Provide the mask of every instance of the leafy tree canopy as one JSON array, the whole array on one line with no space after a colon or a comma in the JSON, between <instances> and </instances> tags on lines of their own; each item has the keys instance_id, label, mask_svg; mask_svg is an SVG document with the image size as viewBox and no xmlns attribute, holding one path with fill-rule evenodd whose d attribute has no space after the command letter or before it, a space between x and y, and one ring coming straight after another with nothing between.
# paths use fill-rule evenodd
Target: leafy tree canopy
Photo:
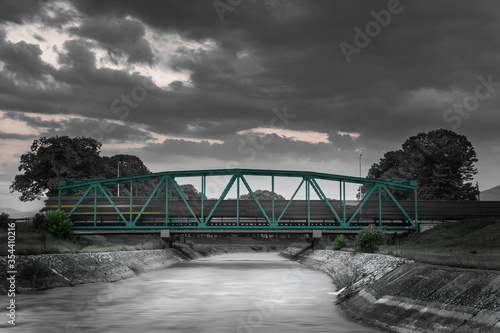
<instances>
[{"instance_id":1,"label":"leafy tree canopy","mask_svg":"<svg viewBox=\"0 0 500 333\"><path fill-rule=\"evenodd\" d=\"M81 137L71 138L67 136L57 137L50 138L42 137L35 140L32 144L29 152L21 155L20 162L18 169L22 174L16 175L10 189L21 193L20 200L25 201L32 201L48 191L48 195L56 195L60 179L68 178L77 179L98 177L103 169L102 160L99 156L100 150L102 144L94 139Z\"/></svg>"},{"instance_id":2,"label":"leafy tree canopy","mask_svg":"<svg viewBox=\"0 0 500 333\"><path fill-rule=\"evenodd\" d=\"M272 192L267 190L257 190L253 192L253 193L258 200L272 200ZM248 194L244 194L240 195L240 199L243 200L253 200L253 197L252 197L249 192ZM282 195L275 193L274 196L275 200L286 200Z\"/></svg>"},{"instance_id":3,"label":"leafy tree canopy","mask_svg":"<svg viewBox=\"0 0 500 333\"><path fill-rule=\"evenodd\" d=\"M10 187L11 191L17 191L21 193L20 200L25 201L31 201L45 194L50 196L57 195L59 182L60 179L85 179L90 178L101 179L117 176L117 164L120 159L120 176L128 176L146 174L151 173L137 156L129 155L117 155L110 157L100 157L101 143L91 138L78 137L72 138L65 136L48 138L44 137L34 140L29 151L21 156L19 170L23 173L16 175ZM153 184L141 184L138 191L145 191ZM126 191L122 185L121 189Z\"/></svg>"},{"instance_id":4,"label":"leafy tree canopy","mask_svg":"<svg viewBox=\"0 0 500 333\"><path fill-rule=\"evenodd\" d=\"M192 184L181 184L183 185L179 185L179 187L182 192L184 196L187 200L200 200L202 195ZM177 190L171 185L170 184L171 190L171 194L170 198L175 200L176 199L181 200L180 196ZM206 199L206 195L205 198L203 199Z\"/></svg>"},{"instance_id":5,"label":"leafy tree canopy","mask_svg":"<svg viewBox=\"0 0 500 333\"><path fill-rule=\"evenodd\" d=\"M465 136L446 129L439 129L425 133L421 133L406 140L400 150L387 152L378 163L372 165L366 177L370 178L393 179L416 179L418 186L418 198L425 200L476 200L478 193L477 189L471 182L477 171L474 165L477 160L475 151L471 143ZM366 192L368 188L364 187L361 191ZM404 195L399 193L399 197Z\"/></svg>"}]
</instances>

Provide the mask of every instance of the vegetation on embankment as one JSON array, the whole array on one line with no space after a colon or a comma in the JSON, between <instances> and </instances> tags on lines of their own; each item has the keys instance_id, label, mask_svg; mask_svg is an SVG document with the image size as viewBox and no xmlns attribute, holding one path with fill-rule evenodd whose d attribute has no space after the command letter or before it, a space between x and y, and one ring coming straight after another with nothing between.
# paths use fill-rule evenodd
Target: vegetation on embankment
<instances>
[{"instance_id":1,"label":"vegetation on embankment","mask_svg":"<svg viewBox=\"0 0 500 333\"><path fill-rule=\"evenodd\" d=\"M484 219L470 219L457 222L444 223L429 230L403 238L393 240L392 244L381 247L379 253L388 254L414 260L417 262L447 266L456 267L481 269L500 270L500 220L492 218L486 218Z\"/></svg>"},{"instance_id":2,"label":"vegetation on embankment","mask_svg":"<svg viewBox=\"0 0 500 333\"><path fill-rule=\"evenodd\" d=\"M408 235L399 235L389 234L385 245L380 246L377 253L390 255L413 260L417 262L431 264L454 267L479 269L500 270L500 220L495 218L485 218L483 219L469 219L456 222L444 223L433 228L422 232ZM348 252L357 252L355 235L345 235L346 244L341 250ZM335 236L321 239L319 248L334 249L335 243ZM297 247L307 247L308 243L297 243Z\"/></svg>"}]
</instances>

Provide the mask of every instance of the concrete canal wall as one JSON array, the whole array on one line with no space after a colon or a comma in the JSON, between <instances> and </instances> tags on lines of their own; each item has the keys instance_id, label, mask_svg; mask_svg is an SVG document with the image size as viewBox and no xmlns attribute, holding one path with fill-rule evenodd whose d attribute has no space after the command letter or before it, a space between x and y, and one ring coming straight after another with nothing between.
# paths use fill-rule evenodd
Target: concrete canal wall
<instances>
[{"instance_id":1,"label":"concrete canal wall","mask_svg":"<svg viewBox=\"0 0 500 333\"><path fill-rule=\"evenodd\" d=\"M298 257L298 261L310 267L324 271L332 276L335 283L346 288L339 294L338 305L342 312L350 318L392 332L445 332L464 333L476 332L487 333L500 332L500 272L454 268L419 264L407 260L384 255L355 253L325 250L308 251ZM281 254L289 259L300 249L290 248Z\"/></svg>"}]
</instances>

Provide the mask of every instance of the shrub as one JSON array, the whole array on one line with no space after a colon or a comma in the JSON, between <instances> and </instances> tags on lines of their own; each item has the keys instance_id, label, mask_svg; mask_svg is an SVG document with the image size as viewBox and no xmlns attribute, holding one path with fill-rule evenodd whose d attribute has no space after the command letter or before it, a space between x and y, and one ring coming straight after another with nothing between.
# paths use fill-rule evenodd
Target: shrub
<instances>
[{"instance_id":1,"label":"shrub","mask_svg":"<svg viewBox=\"0 0 500 333\"><path fill-rule=\"evenodd\" d=\"M45 227L46 218L45 214L41 213L37 213L33 218L33 227L38 231L40 231L44 229Z\"/></svg>"},{"instance_id":2,"label":"shrub","mask_svg":"<svg viewBox=\"0 0 500 333\"><path fill-rule=\"evenodd\" d=\"M47 215L45 225L45 229L59 239L64 240L70 239L72 237L72 233L71 228L72 224L70 220L63 211L57 210L53 211L49 211Z\"/></svg>"},{"instance_id":3,"label":"shrub","mask_svg":"<svg viewBox=\"0 0 500 333\"><path fill-rule=\"evenodd\" d=\"M342 235L338 235L340 236L337 236L333 244L333 250L340 250L347 246L347 242L344 236Z\"/></svg>"},{"instance_id":4,"label":"shrub","mask_svg":"<svg viewBox=\"0 0 500 333\"><path fill-rule=\"evenodd\" d=\"M364 252L371 253L378 251L378 246L383 245L386 241L386 236L383 231L379 229L375 229L373 225L370 225L366 228L365 228L357 235L355 244L356 248Z\"/></svg>"},{"instance_id":5,"label":"shrub","mask_svg":"<svg viewBox=\"0 0 500 333\"><path fill-rule=\"evenodd\" d=\"M194 250L201 254L201 255L206 256L210 255L213 249L211 246L207 245L204 245L198 244L194 246Z\"/></svg>"},{"instance_id":6,"label":"shrub","mask_svg":"<svg viewBox=\"0 0 500 333\"><path fill-rule=\"evenodd\" d=\"M5 230L8 229L8 225L10 221L10 215L6 213L2 212L0 215L0 228L5 229Z\"/></svg>"},{"instance_id":7,"label":"shrub","mask_svg":"<svg viewBox=\"0 0 500 333\"><path fill-rule=\"evenodd\" d=\"M249 247L252 249L254 249L252 250L259 252L257 251L262 251L263 247L264 246L257 245L253 245Z\"/></svg>"}]
</instances>

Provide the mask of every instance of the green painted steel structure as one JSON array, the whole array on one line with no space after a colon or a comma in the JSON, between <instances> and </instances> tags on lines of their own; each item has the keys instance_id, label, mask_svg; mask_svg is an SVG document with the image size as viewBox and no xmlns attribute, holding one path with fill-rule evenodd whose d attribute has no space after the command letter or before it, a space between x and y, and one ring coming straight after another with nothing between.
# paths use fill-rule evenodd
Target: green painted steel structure
<instances>
[{"instance_id":1,"label":"green painted steel structure","mask_svg":"<svg viewBox=\"0 0 500 333\"><path fill-rule=\"evenodd\" d=\"M243 229L247 228L256 229L289 229L293 228L322 229L359 229L363 227L352 223L357 218L368 200L378 200L378 223L375 227L391 229L403 229L418 230L418 217L417 186L416 181L372 179L304 171L264 170L256 169L219 169L211 170L171 171L137 176L102 179L72 180L60 180L57 208L62 209L63 193L71 194L78 190L81 195L75 204L71 206L68 215L72 216L89 195L93 194L93 225L81 226L73 226L74 229L108 229L174 228L170 222L175 220L177 216L171 216L168 205L172 203L171 190L175 189L186 206L195 223L190 225L183 225L182 228L216 229ZM235 225L213 226L210 223L217 209L236 182L237 195L236 202L236 221ZM258 207L262 216L266 220L264 224L249 226L240 224L240 193L242 185L246 189ZM283 217L294 200L298 192L304 185L307 204L306 225L294 225L289 223L284 226L282 222ZM274 194L276 177L288 177L301 179L300 183L282 211L277 213L275 207L276 202ZM146 212L149 204L154 198L158 198L165 190L165 222L163 226L148 226L138 225L138 221ZM264 176L270 178L272 196L270 201L271 211L266 212L262 202L257 199L245 176ZM311 189L317 194L318 198L328 206L332 219L336 221L335 225L314 226L311 222ZM201 177L201 200L197 203L198 207L192 207L193 202L185 197L176 179L183 177ZM346 183L368 185L369 189L357 206L355 212L350 216L346 216ZM230 176L229 180L215 204L207 211L206 186L207 177ZM114 226L98 225L98 206L97 202L99 196L106 198L109 203L122 221L122 225ZM382 226L383 212L382 201L392 201L398 208L404 218L409 222L407 226ZM118 184L130 184L130 208L128 212L119 209L115 203L116 199L112 194L108 186ZM133 212L134 198L134 186L137 195L137 183L152 180L157 182L153 191L146 199L139 212ZM339 183L340 204L336 209L319 184L317 180L325 180ZM409 200L413 201L412 213L407 212L403 206L395 197L391 190L407 191Z\"/></svg>"}]
</instances>

